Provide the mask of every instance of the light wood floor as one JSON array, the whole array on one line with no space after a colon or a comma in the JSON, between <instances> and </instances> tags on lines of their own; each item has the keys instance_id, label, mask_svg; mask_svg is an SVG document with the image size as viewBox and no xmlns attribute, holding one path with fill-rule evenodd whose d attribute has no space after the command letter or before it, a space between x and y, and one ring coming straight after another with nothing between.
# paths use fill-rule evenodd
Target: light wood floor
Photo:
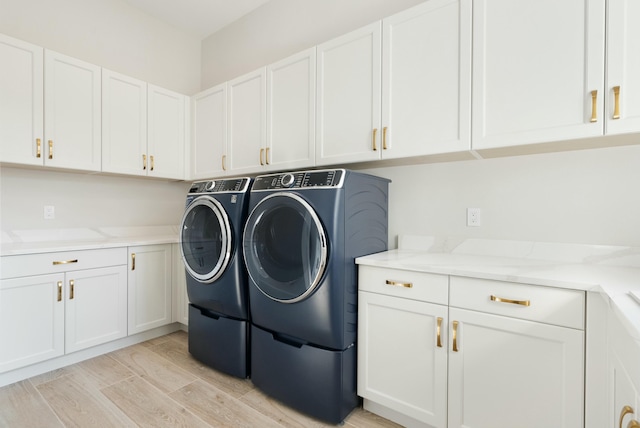
<instances>
[{"instance_id":1,"label":"light wood floor","mask_svg":"<svg viewBox=\"0 0 640 428\"><path fill-rule=\"evenodd\" d=\"M258 427L318 427L329 426L286 407L270 398L254 387L250 380L242 380L222 374L202 365L188 354L187 333L180 331L0 388L0 427L34 428L63 427ZM344 427L397 427L399 426L362 409L356 409L345 421Z\"/></svg>"}]
</instances>

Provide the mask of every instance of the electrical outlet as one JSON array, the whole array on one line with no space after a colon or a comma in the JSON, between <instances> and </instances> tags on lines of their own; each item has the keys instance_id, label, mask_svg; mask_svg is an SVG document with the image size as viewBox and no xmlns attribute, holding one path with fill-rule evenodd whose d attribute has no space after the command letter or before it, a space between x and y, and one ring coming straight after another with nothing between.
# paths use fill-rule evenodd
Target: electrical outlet
<instances>
[{"instance_id":1,"label":"electrical outlet","mask_svg":"<svg viewBox=\"0 0 640 428\"><path fill-rule=\"evenodd\" d=\"M48 220L51 219L55 219L55 208L56 207L47 205L48 206L44 206L44 219Z\"/></svg>"},{"instance_id":2,"label":"electrical outlet","mask_svg":"<svg viewBox=\"0 0 640 428\"><path fill-rule=\"evenodd\" d=\"M479 208L468 208L467 211L467 226L472 227L477 227L481 226L481 209Z\"/></svg>"}]
</instances>

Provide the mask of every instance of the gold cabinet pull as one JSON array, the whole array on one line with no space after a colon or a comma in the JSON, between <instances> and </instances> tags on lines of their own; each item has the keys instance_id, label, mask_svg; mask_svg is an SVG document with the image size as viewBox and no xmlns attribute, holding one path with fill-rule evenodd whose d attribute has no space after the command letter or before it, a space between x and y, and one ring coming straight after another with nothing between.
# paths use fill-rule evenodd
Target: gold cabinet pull
<instances>
[{"instance_id":1,"label":"gold cabinet pull","mask_svg":"<svg viewBox=\"0 0 640 428\"><path fill-rule=\"evenodd\" d=\"M592 115L590 121L591 123L597 122L597 90L593 90L592 92L591 90L592 104Z\"/></svg>"},{"instance_id":2,"label":"gold cabinet pull","mask_svg":"<svg viewBox=\"0 0 640 428\"><path fill-rule=\"evenodd\" d=\"M459 322L457 321L453 321L453 332L452 337L453 343L452 348L453 352L459 352L458 341L458 330Z\"/></svg>"},{"instance_id":3,"label":"gold cabinet pull","mask_svg":"<svg viewBox=\"0 0 640 428\"><path fill-rule=\"evenodd\" d=\"M69 299L71 300L74 299L74 290L75 282L73 279L69 281L70 289L70 295Z\"/></svg>"},{"instance_id":4,"label":"gold cabinet pull","mask_svg":"<svg viewBox=\"0 0 640 428\"><path fill-rule=\"evenodd\" d=\"M441 335L441 331L443 319L442 317L437 317L437 341L436 345L441 348L442 346Z\"/></svg>"},{"instance_id":5,"label":"gold cabinet pull","mask_svg":"<svg viewBox=\"0 0 640 428\"><path fill-rule=\"evenodd\" d=\"M223 171L226 171L226 155L223 155L222 158L222 162L221 160L222 166Z\"/></svg>"},{"instance_id":6,"label":"gold cabinet pull","mask_svg":"<svg viewBox=\"0 0 640 428\"><path fill-rule=\"evenodd\" d=\"M640 428L640 422L639 422L636 420L631 420L627 426L627 428Z\"/></svg>"},{"instance_id":7,"label":"gold cabinet pull","mask_svg":"<svg viewBox=\"0 0 640 428\"><path fill-rule=\"evenodd\" d=\"M69 264L78 263L78 259L72 259L74 260L57 261L53 261L52 265L60 265Z\"/></svg>"},{"instance_id":8,"label":"gold cabinet pull","mask_svg":"<svg viewBox=\"0 0 640 428\"><path fill-rule=\"evenodd\" d=\"M372 145L373 151L377 151L377 149L376 138L378 129L376 128L374 128L372 134Z\"/></svg>"},{"instance_id":9,"label":"gold cabinet pull","mask_svg":"<svg viewBox=\"0 0 640 428\"><path fill-rule=\"evenodd\" d=\"M143 170L146 170L147 168L147 158L146 154L142 154L143 164Z\"/></svg>"},{"instance_id":10,"label":"gold cabinet pull","mask_svg":"<svg viewBox=\"0 0 640 428\"><path fill-rule=\"evenodd\" d=\"M58 281L57 284L57 300L59 303L62 299L62 291L63 283L62 281Z\"/></svg>"},{"instance_id":11,"label":"gold cabinet pull","mask_svg":"<svg viewBox=\"0 0 640 428\"><path fill-rule=\"evenodd\" d=\"M151 164L150 170L153 171L154 169L154 157L152 154L150 157L150 166Z\"/></svg>"},{"instance_id":12,"label":"gold cabinet pull","mask_svg":"<svg viewBox=\"0 0 640 428\"><path fill-rule=\"evenodd\" d=\"M268 146L266 149L265 155L265 159L266 165L269 165L270 163L270 159L269 161L270 155L270 149Z\"/></svg>"},{"instance_id":13,"label":"gold cabinet pull","mask_svg":"<svg viewBox=\"0 0 640 428\"><path fill-rule=\"evenodd\" d=\"M530 306L530 301L528 300L514 300L503 298L497 297L493 295L490 296L491 301L500 302L519 305L526 306Z\"/></svg>"},{"instance_id":14,"label":"gold cabinet pull","mask_svg":"<svg viewBox=\"0 0 640 428\"><path fill-rule=\"evenodd\" d=\"M37 148L36 155L37 158L41 158L42 154L42 142L40 138L37 138L36 140L36 144Z\"/></svg>"},{"instance_id":15,"label":"gold cabinet pull","mask_svg":"<svg viewBox=\"0 0 640 428\"><path fill-rule=\"evenodd\" d=\"M620 86L615 86L613 87L614 95L614 111L612 119L616 120L621 118L620 117Z\"/></svg>"},{"instance_id":16,"label":"gold cabinet pull","mask_svg":"<svg viewBox=\"0 0 640 428\"><path fill-rule=\"evenodd\" d=\"M132 253L131 255L131 259L132 265L131 270L134 271L135 269L135 257L136 257L135 253Z\"/></svg>"},{"instance_id":17,"label":"gold cabinet pull","mask_svg":"<svg viewBox=\"0 0 640 428\"><path fill-rule=\"evenodd\" d=\"M262 147L260 150L260 155L259 160L260 158L260 164L261 166L264 165L264 161L263 158L264 154L264 150Z\"/></svg>"},{"instance_id":18,"label":"gold cabinet pull","mask_svg":"<svg viewBox=\"0 0 640 428\"><path fill-rule=\"evenodd\" d=\"M623 420L625 416L629 414L633 414L634 412L633 408L627 405L626 405L622 408L621 413L619 419L619 428L622 428Z\"/></svg>"},{"instance_id":19,"label":"gold cabinet pull","mask_svg":"<svg viewBox=\"0 0 640 428\"><path fill-rule=\"evenodd\" d=\"M382 142L383 150L387 150L387 131L388 127L384 126L383 129Z\"/></svg>"},{"instance_id":20,"label":"gold cabinet pull","mask_svg":"<svg viewBox=\"0 0 640 428\"><path fill-rule=\"evenodd\" d=\"M49 152L48 158L51 159L53 159L53 140L48 140Z\"/></svg>"},{"instance_id":21,"label":"gold cabinet pull","mask_svg":"<svg viewBox=\"0 0 640 428\"><path fill-rule=\"evenodd\" d=\"M405 283L406 282L402 282L390 280L386 280L386 284L391 286L395 286L407 288L412 288L413 286L413 284L409 282Z\"/></svg>"}]
</instances>

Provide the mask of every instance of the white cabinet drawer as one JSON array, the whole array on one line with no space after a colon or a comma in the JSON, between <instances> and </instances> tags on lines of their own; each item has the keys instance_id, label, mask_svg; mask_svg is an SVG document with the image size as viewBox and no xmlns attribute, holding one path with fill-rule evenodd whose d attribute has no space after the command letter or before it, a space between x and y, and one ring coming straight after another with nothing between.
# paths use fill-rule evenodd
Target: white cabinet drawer
<instances>
[{"instance_id":1,"label":"white cabinet drawer","mask_svg":"<svg viewBox=\"0 0 640 428\"><path fill-rule=\"evenodd\" d=\"M359 265L359 278L358 282L360 291L367 291L387 295L405 298L413 300L442 304L446 305L448 302L448 275L442 275L396 269L394 269Z\"/></svg>"},{"instance_id":2,"label":"white cabinet drawer","mask_svg":"<svg viewBox=\"0 0 640 428\"><path fill-rule=\"evenodd\" d=\"M451 276L450 281L450 306L539 322L579 329L584 329L585 311L585 293L581 291L542 286L513 283L489 280Z\"/></svg>"},{"instance_id":3,"label":"white cabinet drawer","mask_svg":"<svg viewBox=\"0 0 640 428\"><path fill-rule=\"evenodd\" d=\"M34 254L11 256L5 256L0 258L0 271L3 279L10 278L55 273L111 266L127 264L127 247L117 248L74 251Z\"/></svg>"}]
</instances>

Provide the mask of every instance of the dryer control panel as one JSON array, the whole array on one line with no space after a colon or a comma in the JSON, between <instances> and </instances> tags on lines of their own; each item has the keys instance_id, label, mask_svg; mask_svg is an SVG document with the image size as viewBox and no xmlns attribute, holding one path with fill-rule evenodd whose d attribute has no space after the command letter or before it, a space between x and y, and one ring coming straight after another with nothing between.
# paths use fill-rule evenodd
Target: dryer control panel
<instances>
[{"instance_id":1,"label":"dryer control panel","mask_svg":"<svg viewBox=\"0 0 640 428\"><path fill-rule=\"evenodd\" d=\"M251 191L270 190L278 190L310 188L338 188L342 187L346 170L342 169L334 170L303 171L299 172L284 173L265 175L256 177Z\"/></svg>"},{"instance_id":2,"label":"dryer control panel","mask_svg":"<svg viewBox=\"0 0 640 428\"><path fill-rule=\"evenodd\" d=\"M201 181L192 183L188 193L191 195L194 194L207 194L231 192L238 193L244 193L248 191L251 179L247 177L242 178L228 179Z\"/></svg>"}]
</instances>

